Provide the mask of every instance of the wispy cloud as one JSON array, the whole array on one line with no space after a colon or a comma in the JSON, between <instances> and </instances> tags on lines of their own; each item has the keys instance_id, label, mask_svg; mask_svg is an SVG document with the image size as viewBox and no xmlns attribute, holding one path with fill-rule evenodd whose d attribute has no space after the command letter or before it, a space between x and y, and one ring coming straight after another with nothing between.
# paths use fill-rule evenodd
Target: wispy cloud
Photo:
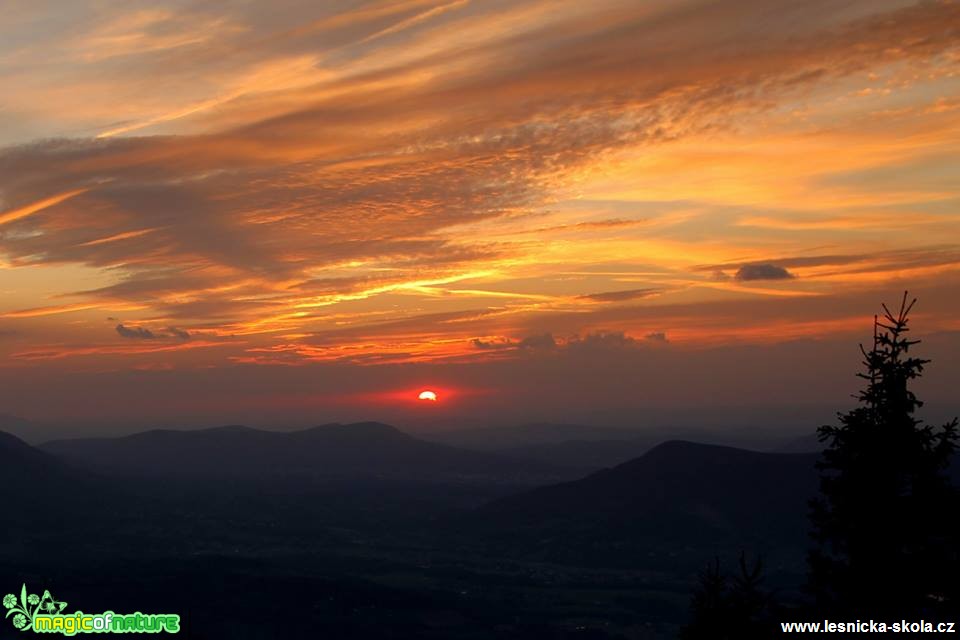
<instances>
[{"instance_id":1,"label":"wispy cloud","mask_svg":"<svg viewBox=\"0 0 960 640\"><path fill-rule=\"evenodd\" d=\"M191 2L145 11L107 3L72 3L69 30L49 15L31 41L0 52L0 78L10 90L0 151L0 251L11 270L76 266L99 273L35 287L22 275L0 318L88 340L71 348L144 359L133 343L180 339L179 331L223 341L207 363L445 362L522 357L531 341L583 336L581 347L621 341L687 343L738 339L736 322L716 329L715 304L740 301L758 318L773 304L850 295L852 288L952 282L960 268L954 227L960 177L952 152L960 141L960 114L951 101L957 54L958 4L794 3L773 7L750 0L726 2L477 3L412 1L341 7L284 2L269 11L256 3L223 7ZM795 335L779 318L762 327L744 322L740 336L758 340ZM821 312L802 325L812 332L852 325L850 315Z\"/></svg>"},{"instance_id":2,"label":"wispy cloud","mask_svg":"<svg viewBox=\"0 0 960 640\"><path fill-rule=\"evenodd\" d=\"M85 187L64 192L32 202L23 206L5 211L0 214L0 225L12 222L26 217L54 206L88 191Z\"/></svg>"}]
</instances>

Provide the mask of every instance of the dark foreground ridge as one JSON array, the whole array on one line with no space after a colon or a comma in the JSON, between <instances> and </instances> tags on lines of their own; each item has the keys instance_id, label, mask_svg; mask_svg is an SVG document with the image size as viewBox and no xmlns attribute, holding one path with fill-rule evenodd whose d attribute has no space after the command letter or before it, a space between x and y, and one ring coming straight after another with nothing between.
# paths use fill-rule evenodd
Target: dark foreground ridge
<instances>
[{"instance_id":1,"label":"dark foreground ridge","mask_svg":"<svg viewBox=\"0 0 960 640\"><path fill-rule=\"evenodd\" d=\"M428 638L673 638L688 614L689 595L698 570L715 557L734 558L742 548L765 555L769 584L788 600L796 594L805 570L807 500L816 489L815 454L768 453L670 440L626 463L572 481L526 489L502 475L538 468L536 463L421 441L384 424L326 425L297 432L270 432L235 426L193 431L153 431L126 437L59 441L36 448L0 432L0 480L10 488L4 519L6 537L0 540L0 571L52 590L80 608L180 612L190 637L274 637L278 619L285 637Z\"/></svg>"}]
</instances>

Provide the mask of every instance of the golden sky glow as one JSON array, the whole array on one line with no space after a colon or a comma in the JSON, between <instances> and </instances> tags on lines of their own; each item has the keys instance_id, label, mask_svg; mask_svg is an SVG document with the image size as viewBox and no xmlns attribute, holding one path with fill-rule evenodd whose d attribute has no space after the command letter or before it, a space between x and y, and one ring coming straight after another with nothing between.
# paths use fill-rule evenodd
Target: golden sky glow
<instances>
[{"instance_id":1,"label":"golden sky glow","mask_svg":"<svg viewBox=\"0 0 960 640\"><path fill-rule=\"evenodd\" d=\"M764 2L408 0L377 2L164 3L161 8L79 0L71 3L14 2L0 18L0 337L5 369L12 377L37 366L57 375L134 371L271 370L279 366L480 366L590 347L685 351L860 336L879 302L908 287L922 297L917 317L925 332L956 332L960 304L960 3L949 1Z\"/></svg>"}]
</instances>

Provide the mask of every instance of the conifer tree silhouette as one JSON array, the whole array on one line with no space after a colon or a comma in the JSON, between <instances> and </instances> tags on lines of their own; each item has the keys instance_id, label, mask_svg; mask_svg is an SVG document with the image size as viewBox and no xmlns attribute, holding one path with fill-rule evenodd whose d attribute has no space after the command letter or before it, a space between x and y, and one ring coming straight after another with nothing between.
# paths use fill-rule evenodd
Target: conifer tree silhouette
<instances>
[{"instance_id":1,"label":"conifer tree silhouette","mask_svg":"<svg viewBox=\"0 0 960 640\"><path fill-rule=\"evenodd\" d=\"M688 626L684 628L681 634L681 640L697 640L711 637L724 638L722 630L729 629L731 613L728 601L727 577L721 572L719 558L715 558L713 562L707 565L700 573L698 585L691 598L691 620Z\"/></svg>"},{"instance_id":2,"label":"conifer tree silhouette","mask_svg":"<svg viewBox=\"0 0 960 640\"><path fill-rule=\"evenodd\" d=\"M741 552L739 560L739 574L730 580L721 570L719 559L715 559L700 574L698 587L694 592L691 602L691 622L681 632L681 640L767 640L777 617L777 606L771 594L763 588L763 562L759 558L749 567L745 552Z\"/></svg>"},{"instance_id":3,"label":"conifer tree silhouette","mask_svg":"<svg viewBox=\"0 0 960 640\"><path fill-rule=\"evenodd\" d=\"M855 615L906 615L957 611L960 540L960 499L944 473L956 446L958 423L956 419L936 429L913 416L922 403L909 388L929 361L911 356L910 349L920 341L907 339L908 316L916 301L908 302L906 291L897 314L883 305L883 316L875 317L873 347L868 351L861 345L866 372L857 374L867 383L857 397L860 405L846 413L838 413L839 425L818 428L819 440L827 445L819 462L821 495L810 503L816 548L810 553L810 586L819 612Z\"/></svg>"}]
</instances>

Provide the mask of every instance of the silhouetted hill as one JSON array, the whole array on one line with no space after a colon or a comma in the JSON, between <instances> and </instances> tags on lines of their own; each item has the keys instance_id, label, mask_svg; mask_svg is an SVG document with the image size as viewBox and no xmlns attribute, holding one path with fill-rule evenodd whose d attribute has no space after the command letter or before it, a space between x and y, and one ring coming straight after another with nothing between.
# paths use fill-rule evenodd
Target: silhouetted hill
<instances>
[{"instance_id":1,"label":"silhouetted hill","mask_svg":"<svg viewBox=\"0 0 960 640\"><path fill-rule=\"evenodd\" d=\"M489 427L462 429L438 432L424 433L423 437L429 440L459 447L486 451L507 450L512 448L543 444L552 444L570 441L631 440L645 434L628 429L570 424L532 423L528 424L503 427ZM664 439L660 438L652 441L651 445Z\"/></svg>"},{"instance_id":2,"label":"silhouetted hill","mask_svg":"<svg viewBox=\"0 0 960 640\"><path fill-rule=\"evenodd\" d=\"M54 457L29 445L13 435L0 431L0 486L4 487L1 523L9 527L17 524L36 523L38 519L55 521L67 512L82 513L84 508L97 503L107 489L107 485L95 476L73 468Z\"/></svg>"},{"instance_id":3,"label":"silhouetted hill","mask_svg":"<svg viewBox=\"0 0 960 640\"><path fill-rule=\"evenodd\" d=\"M481 509L480 514L495 526L528 528L550 532L552 538L561 538L570 531L600 536L604 539L650 539L662 541L746 540L767 538L788 539L801 543L806 529L807 501L817 490L816 455L764 453L682 441L670 441L657 446L639 458L576 481L541 488L495 501Z\"/></svg>"},{"instance_id":4,"label":"silhouetted hill","mask_svg":"<svg viewBox=\"0 0 960 640\"><path fill-rule=\"evenodd\" d=\"M685 557L695 566L716 554L736 554L741 549L764 553L801 571L808 542L808 502L818 491L818 474L815 465L820 453L769 453L682 441L669 441L657 446L640 457L610 469L599 471L579 480L539 488L492 501L478 510L467 526L480 534L497 550L521 551L526 557L556 561L623 566L638 562L649 564L658 556L669 565ZM950 474L960 487L960 464L953 464Z\"/></svg>"},{"instance_id":5,"label":"silhouetted hill","mask_svg":"<svg viewBox=\"0 0 960 640\"><path fill-rule=\"evenodd\" d=\"M4 431L0 431L0 482L16 482L16 478L32 477L37 474L58 473L64 472L62 465L57 459L29 445L17 437Z\"/></svg>"},{"instance_id":6,"label":"silhouetted hill","mask_svg":"<svg viewBox=\"0 0 960 640\"><path fill-rule=\"evenodd\" d=\"M240 426L229 426L192 431L154 430L117 438L95 438L52 441L41 446L43 450L78 465L106 473L140 477L220 477L258 481L281 478L317 480L339 478L470 481L507 482L523 481L528 484L555 480L564 476L554 467L534 464L497 455L464 450L415 438L385 424L367 422L351 424L330 424L293 432L266 431Z\"/></svg>"},{"instance_id":7,"label":"silhouetted hill","mask_svg":"<svg viewBox=\"0 0 960 640\"><path fill-rule=\"evenodd\" d=\"M514 455L540 460L546 460L571 467L594 470L623 463L666 441L685 440L755 450L799 453L821 450L808 444L807 440L816 441L816 434L801 438L794 432L774 428L732 427L713 429L683 426L606 427L575 424L532 423L502 427L489 427L423 432L417 435L425 439L467 449ZM783 447L794 446L794 441L807 443L794 450L787 451Z\"/></svg>"},{"instance_id":8,"label":"silhouetted hill","mask_svg":"<svg viewBox=\"0 0 960 640\"><path fill-rule=\"evenodd\" d=\"M534 443L494 450L503 455L532 460L554 465L559 465L587 473L621 464L642 455L656 444L645 439L634 439L630 440L569 440L558 442Z\"/></svg>"}]
</instances>

